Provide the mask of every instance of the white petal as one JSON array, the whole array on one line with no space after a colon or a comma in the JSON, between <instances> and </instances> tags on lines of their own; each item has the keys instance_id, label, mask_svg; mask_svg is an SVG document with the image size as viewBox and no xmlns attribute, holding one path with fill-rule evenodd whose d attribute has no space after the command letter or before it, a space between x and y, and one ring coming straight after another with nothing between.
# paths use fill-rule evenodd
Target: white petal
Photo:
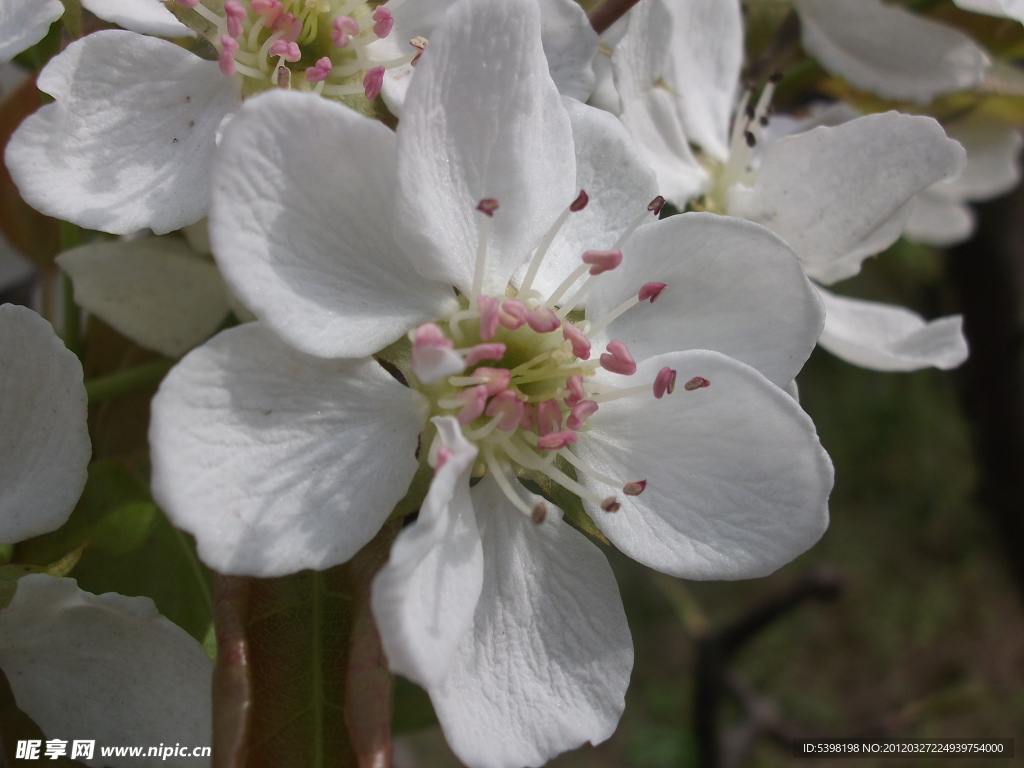
<instances>
[{"instance_id":1,"label":"white petal","mask_svg":"<svg viewBox=\"0 0 1024 768\"><path fill-rule=\"evenodd\" d=\"M391 238L394 173L394 134L380 123L367 119L348 108L308 94L277 91L249 100L225 130L215 168L210 233L215 257L232 291L265 323L297 349L322 357L362 357L380 350L418 323L436 318L457 307L451 285L422 279L413 267L425 257L410 258Z\"/></svg>"},{"instance_id":2,"label":"white petal","mask_svg":"<svg viewBox=\"0 0 1024 768\"><path fill-rule=\"evenodd\" d=\"M545 257L533 287L546 296L559 286L567 275L581 264L580 259L585 250L610 248L657 194L657 185L654 174L641 157L622 124L607 112L564 98L564 103L572 124L577 166L577 188L588 192L589 202L582 211L571 213Z\"/></svg>"},{"instance_id":3,"label":"white petal","mask_svg":"<svg viewBox=\"0 0 1024 768\"><path fill-rule=\"evenodd\" d=\"M25 200L40 211L94 229L125 235L148 226L159 235L192 223L206 214L209 196L209 169L215 147L215 132L224 115L236 108L241 97L237 81L221 74L216 62L205 61L170 42L116 29L92 33L75 42L45 67L37 85L56 99L25 120L13 136L6 152L6 163Z\"/></svg>"},{"instance_id":4,"label":"white petal","mask_svg":"<svg viewBox=\"0 0 1024 768\"><path fill-rule=\"evenodd\" d=\"M462 372L466 367L464 358L449 348L432 346L421 349L414 349L410 362L413 371L422 384L429 384L451 375Z\"/></svg>"},{"instance_id":5,"label":"white petal","mask_svg":"<svg viewBox=\"0 0 1024 768\"><path fill-rule=\"evenodd\" d=\"M537 526L511 505L489 475L470 491L484 547L484 582L472 632L465 635L445 682L428 691L448 742L461 761L471 768L517 768L542 765L555 755L588 741L596 744L610 737L622 712L633 659L631 638L613 575L603 555L585 537L562 521L560 511L550 506L547 521Z\"/></svg>"},{"instance_id":6,"label":"white petal","mask_svg":"<svg viewBox=\"0 0 1024 768\"><path fill-rule=\"evenodd\" d=\"M815 543L827 527L827 498L832 486L832 467L815 434L813 423L786 392L774 386L753 369L717 353L702 350L658 356L642 363L631 380L650 383L664 365L678 372L675 392L658 400L651 395L602 403L576 445L576 454L590 467L621 482L648 480L641 496L630 496L585 476L580 480L602 496L616 495L622 508L609 514L587 502L592 519L621 551L644 564L672 575L697 579L736 579L763 576L784 565ZM708 387L687 391L683 384L697 375L711 381Z\"/></svg>"},{"instance_id":7,"label":"white petal","mask_svg":"<svg viewBox=\"0 0 1024 768\"><path fill-rule=\"evenodd\" d=\"M0 614L0 661L19 707L39 725L47 738L67 740L68 752L74 739L96 741L94 756L85 765L124 767L201 766L209 762L182 757L101 757L98 746L123 745L167 745L210 746L212 663L196 640L158 613L151 599L108 593L98 596L79 590L74 580L37 574L20 578L12 602Z\"/></svg>"},{"instance_id":8,"label":"white petal","mask_svg":"<svg viewBox=\"0 0 1024 768\"><path fill-rule=\"evenodd\" d=\"M592 62L597 52L598 38L581 6L572 0L539 0L542 44L551 77L562 95L582 101L586 101L594 87L595 79Z\"/></svg>"},{"instance_id":9,"label":"white petal","mask_svg":"<svg viewBox=\"0 0 1024 768\"><path fill-rule=\"evenodd\" d=\"M409 253L430 265L432 279L435 264L443 265L446 280L467 294L472 292L482 214L475 210L481 199L496 198L500 206L491 220L483 292L502 295L512 274L525 260L553 221L576 196L571 128L541 49L539 10L533 0L460 0L437 26L409 92L398 131L399 194L395 212L396 237Z\"/></svg>"},{"instance_id":10,"label":"white petal","mask_svg":"<svg viewBox=\"0 0 1024 768\"><path fill-rule=\"evenodd\" d=\"M168 37L194 36L195 34L179 21L164 5L163 0L82 0L82 7L104 20L117 24L123 28L138 33Z\"/></svg>"},{"instance_id":11,"label":"white petal","mask_svg":"<svg viewBox=\"0 0 1024 768\"><path fill-rule=\"evenodd\" d=\"M955 4L961 8L978 13L1012 18L1024 24L1024 0L954 0Z\"/></svg>"},{"instance_id":12,"label":"white petal","mask_svg":"<svg viewBox=\"0 0 1024 768\"><path fill-rule=\"evenodd\" d=\"M52 22L61 17L64 11L64 7L60 0L3 0L0 4L0 63L7 62L19 53L35 44L45 36Z\"/></svg>"},{"instance_id":13,"label":"white petal","mask_svg":"<svg viewBox=\"0 0 1024 768\"><path fill-rule=\"evenodd\" d=\"M966 240L973 233L975 218L970 207L962 203L951 201L942 195L934 193L934 187L919 194L913 199L911 213L904 226L903 233L908 239L938 247L947 247Z\"/></svg>"},{"instance_id":14,"label":"white petal","mask_svg":"<svg viewBox=\"0 0 1024 768\"><path fill-rule=\"evenodd\" d=\"M538 0L541 13L541 36L550 74L561 94L584 101L594 88L594 75L591 63L597 48L597 37L581 7L571 0ZM386 61L402 57L411 51L407 41L414 37L421 36L431 40L434 28L444 13L454 4L454 0L419 0L400 4L393 10L394 26L388 37L372 42L365 50L372 61ZM389 67L386 72L381 94L389 109L397 116L401 116L408 87L417 68L407 65Z\"/></svg>"},{"instance_id":15,"label":"white petal","mask_svg":"<svg viewBox=\"0 0 1024 768\"><path fill-rule=\"evenodd\" d=\"M1022 140L1020 132L1015 126L976 111L966 118L949 124L946 128L948 135L959 142L966 150L967 160L963 171L956 177L933 187L934 191L955 200L983 201L998 196L1014 188L1021 178L1020 155Z\"/></svg>"},{"instance_id":16,"label":"white petal","mask_svg":"<svg viewBox=\"0 0 1024 768\"><path fill-rule=\"evenodd\" d=\"M291 350L256 322L227 330L186 356L166 378L153 402L150 432L154 495L174 524L194 534L204 563L223 573L271 577L308 568L323 569L346 561L374 536L404 494L416 468L417 437L427 415L425 398L395 381L373 359L323 360Z\"/></svg>"},{"instance_id":17,"label":"white petal","mask_svg":"<svg viewBox=\"0 0 1024 768\"><path fill-rule=\"evenodd\" d=\"M870 369L888 371L910 371L932 366L942 369L958 367L968 356L967 344L962 332L962 318L958 314L928 322L915 313L901 307L838 296L819 288L826 310L825 328L819 341L822 346L848 362Z\"/></svg>"},{"instance_id":18,"label":"white petal","mask_svg":"<svg viewBox=\"0 0 1024 768\"><path fill-rule=\"evenodd\" d=\"M198 255L182 239L163 237L117 242L99 242L61 253L56 261L72 280L76 302L140 345L170 357L177 357L209 338L229 312L227 292L217 269L209 258Z\"/></svg>"},{"instance_id":19,"label":"white petal","mask_svg":"<svg viewBox=\"0 0 1024 768\"><path fill-rule=\"evenodd\" d=\"M667 3L672 19L673 34L670 52L670 86L679 96L680 111L687 138L721 161L728 157L728 131L734 108L743 60L743 23L738 0L687 0Z\"/></svg>"},{"instance_id":20,"label":"white petal","mask_svg":"<svg viewBox=\"0 0 1024 768\"><path fill-rule=\"evenodd\" d=\"M960 145L946 137L940 125L931 118L889 112L862 117L835 127L822 127L778 141L765 150L752 187L735 185L729 190L728 213L762 223L777 232L797 251L810 277L827 284L857 273L862 259L882 250L897 239L910 210L908 200L936 182L953 177L961 168L966 154Z\"/></svg>"},{"instance_id":21,"label":"white petal","mask_svg":"<svg viewBox=\"0 0 1024 768\"><path fill-rule=\"evenodd\" d=\"M11 303L0 306L0 543L13 543L60 528L71 513L84 487L91 448L86 423L86 399L81 363L56 336L48 322L31 310Z\"/></svg>"},{"instance_id":22,"label":"white petal","mask_svg":"<svg viewBox=\"0 0 1024 768\"><path fill-rule=\"evenodd\" d=\"M454 417L435 418L442 444L453 453L436 472L416 521L402 531L392 547L389 560L374 579L372 594L373 611L390 669L427 688L441 684L463 636L470 630L483 582L483 552L469 491L470 474L478 452L475 446L465 440Z\"/></svg>"},{"instance_id":23,"label":"white petal","mask_svg":"<svg viewBox=\"0 0 1024 768\"><path fill-rule=\"evenodd\" d=\"M637 293L646 282L661 282L668 285L653 304L645 302L631 308L601 332L590 334L597 345L616 338L627 344L636 359L687 349L709 349L721 352L754 367L780 387L794 377L812 351L824 321L820 302L793 252L786 243L765 228L739 219L706 213L686 213L640 227L623 249L623 263L614 271L600 277L587 301L587 318L593 323Z\"/></svg>"},{"instance_id":24,"label":"white petal","mask_svg":"<svg viewBox=\"0 0 1024 768\"><path fill-rule=\"evenodd\" d=\"M800 14L803 46L830 71L843 76L852 84L887 98L915 100L924 104L940 94L972 88L980 83L989 64L988 56L971 38L951 27L878 0L795 0Z\"/></svg>"}]
</instances>

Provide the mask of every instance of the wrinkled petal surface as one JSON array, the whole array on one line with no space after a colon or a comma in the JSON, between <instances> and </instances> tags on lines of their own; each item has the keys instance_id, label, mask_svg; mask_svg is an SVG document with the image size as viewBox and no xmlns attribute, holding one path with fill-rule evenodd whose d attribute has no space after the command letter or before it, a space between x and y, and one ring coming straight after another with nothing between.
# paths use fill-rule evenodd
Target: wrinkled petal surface
<instances>
[{"instance_id":1,"label":"wrinkled petal surface","mask_svg":"<svg viewBox=\"0 0 1024 768\"><path fill-rule=\"evenodd\" d=\"M971 38L955 29L880 0L795 0L801 22L803 46L828 70L844 77L852 84L887 98L912 100L925 103L940 94L972 88L980 83L989 64L988 56Z\"/></svg>"},{"instance_id":2,"label":"wrinkled petal surface","mask_svg":"<svg viewBox=\"0 0 1024 768\"><path fill-rule=\"evenodd\" d=\"M819 343L834 354L849 362L862 367L885 371L909 371L931 366L943 369L958 367L968 356L967 344L962 332L962 317L958 315L941 318L930 322L902 307L839 296L819 289L826 308L826 324Z\"/></svg>"},{"instance_id":3,"label":"wrinkled petal surface","mask_svg":"<svg viewBox=\"0 0 1024 768\"><path fill-rule=\"evenodd\" d=\"M60 0L4 0L0 5L0 63L7 62L19 53L35 44L45 36L52 22L61 17L64 11L64 7Z\"/></svg>"},{"instance_id":4,"label":"wrinkled petal surface","mask_svg":"<svg viewBox=\"0 0 1024 768\"><path fill-rule=\"evenodd\" d=\"M104 20L115 23L127 30L143 34L172 37L194 36L193 32L180 22L176 18L164 5L163 0L82 0L82 7Z\"/></svg>"},{"instance_id":5,"label":"wrinkled petal surface","mask_svg":"<svg viewBox=\"0 0 1024 768\"><path fill-rule=\"evenodd\" d=\"M418 255L414 263L423 276L438 280L433 267L440 264L448 283L471 295L483 214L475 211L481 199L495 198L500 206L490 222L483 292L502 295L511 275L526 259L558 214L575 198L575 166L570 123L548 71L540 41L540 14L534 0L460 0L436 27L429 48L421 60L398 127L398 197L394 219L397 239L408 253Z\"/></svg>"},{"instance_id":6,"label":"wrinkled petal surface","mask_svg":"<svg viewBox=\"0 0 1024 768\"><path fill-rule=\"evenodd\" d=\"M294 351L256 322L227 330L186 356L167 376L153 402L150 441L152 449L154 495L174 524L194 534L204 563L225 574L276 576L308 568L323 569L346 561L374 536L404 493L416 469L417 436L426 419L426 400L393 379L373 359L325 360Z\"/></svg>"},{"instance_id":7,"label":"wrinkled petal surface","mask_svg":"<svg viewBox=\"0 0 1024 768\"><path fill-rule=\"evenodd\" d=\"M818 442L813 423L786 392L770 383L753 369L719 353L701 350L656 356L640 364L634 382L651 382L664 365L678 371L676 391L657 400L651 395L602 403L574 449L587 466L622 482L648 480L641 496L616 495L622 508L610 514L587 502L591 518L620 550L639 562L671 575L694 579L740 579L767 575L802 553L820 538L828 522L827 501L833 478L831 461ZM580 480L603 497L618 491L585 476ZM681 384L699 375L711 385L688 392Z\"/></svg>"},{"instance_id":8,"label":"wrinkled petal surface","mask_svg":"<svg viewBox=\"0 0 1024 768\"><path fill-rule=\"evenodd\" d=\"M643 302L631 308L602 331L590 334L597 345L616 338L626 343L636 359L689 349L712 349L755 367L780 387L793 379L811 353L824 321L821 304L791 248L773 233L751 222L707 213L687 213L642 226L623 247L623 263L614 271L599 278L587 302L587 318L595 323L632 296L647 282L660 282L668 285L653 304Z\"/></svg>"},{"instance_id":9,"label":"wrinkled petal surface","mask_svg":"<svg viewBox=\"0 0 1024 768\"><path fill-rule=\"evenodd\" d=\"M0 613L0 662L19 706L38 724L48 738L67 740L93 740L99 745L169 745L210 746L212 663L197 640L159 614L151 599L113 594L94 595L80 590L73 579L34 574L20 578L11 604ZM84 761L86 765L118 768L172 766L179 768L202 766L205 762L192 757L101 757L97 748L93 759Z\"/></svg>"},{"instance_id":10,"label":"wrinkled petal surface","mask_svg":"<svg viewBox=\"0 0 1024 768\"><path fill-rule=\"evenodd\" d=\"M216 267L210 258L199 255L179 238L161 237L119 242L99 242L61 253L57 258L60 268L73 279L75 302L140 345L169 357L178 357L210 337L227 316L229 309L227 291Z\"/></svg>"},{"instance_id":11,"label":"wrinkled petal surface","mask_svg":"<svg viewBox=\"0 0 1024 768\"><path fill-rule=\"evenodd\" d=\"M422 279L417 270L439 280L445 271L422 254L402 251L391 237L394 178L394 134L380 123L367 119L348 108L308 94L273 92L248 101L226 128L216 163L210 233L215 258L234 294L268 326L297 349L322 357L362 357L380 350L420 322L440 316L456 307L451 285Z\"/></svg>"},{"instance_id":12,"label":"wrinkled petal surface","mask_svg":"<svg viewBox=\"0 0 1024 768\"><path fill-rule=\"evenodd\" d=\"M465 635L444 684L428 691L450 747L469 768L517 768L542 765L557 754L588 741L596 744L610 737L624 708L624 696L633 662L632 643L614 576L602 553L581 534L562 521L561 511L550 506L546 521L537 526L511 505L490 475L470 491L484 547L484 581L472 631Z\"/></svg>"},{"instance_id":13,"label":"wrinkled petal surface","mask_svg":"<svg viewBox=\"0 0 1024 768\"><path fill-rule=\"evenodd\" d=\"M728 213L762 223L782 236L797 252L809 276L826 285L857 273L864 258L884 249L897 239L910 212L910 198L938 181L953 177L962 167L966 153L958 143L947 138L941 126L934 119L890 112L862 117L834 127L821 127L780 140L766 149L752 186L734 185L728 193Z\"/></svg>"},{"instance_id":14,"label":"wrinkled petal surface","mask_svg":"<svg viewBox=\"0 0 1024 768\"><path fill-rule=\"evenodd\" d=\"M391 669L428 689L442 682L464 635L470 631L483 582L483 552L469 491L470 473L477 455L477 448L463 438L458 422L450 416L434 419L442 438L442 443L453 453L437 471L415 522L403 530L392 547L389 560L374 579L372 595L373 613Z\"/></svg>"},{"instance_id":15,"label":"wrinkled petal surface","mask_svg":"<svg viewBox=\"0 0 1024 768\"><path fill-rule=\"evenodd\" d=\"M5 160L24 199L40 211L92 229L125 235L148 226L160 235L194 222L206 214L209 197L209 171L215 147L215 133L223 117L236 108L241 98L238 83L220 73L216 62L205 61L171 42L117 30L91 33L73 43L42 70L37 85L56 99L22 122L8 146Z\"/></svg>"},{"instance_id":16,"label":"wrinkled petal surface","mask_svg":"<svg viewBox=\"0 0 1024 768\"><path fill-rule=\"evenodd\" d=\"M84 487L91 449L86 423L86 395L83 384L83 371L78 358L64 346L48 322L32 310L12 304L0 305L0 543L13 543L60 528L71 513Z\"/></svg>"}]
</instances>

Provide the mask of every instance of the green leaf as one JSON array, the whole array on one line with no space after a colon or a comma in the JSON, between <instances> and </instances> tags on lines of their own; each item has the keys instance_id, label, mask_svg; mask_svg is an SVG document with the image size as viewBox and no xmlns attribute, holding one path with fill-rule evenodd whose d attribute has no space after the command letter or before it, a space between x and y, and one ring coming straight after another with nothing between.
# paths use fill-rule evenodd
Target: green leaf
<instances>
[{"instance_id":1,"label":"green leaf","mask_svg":"<svg viewBox=\"0 0 1024 768\"><path fill-rule=\"evenodd\" d=\"M215 575L214 594L218 653L214 677L213 768L276 768L283 765L300 765L306 768L351 768L367 764L374 751L390 754L391 682L369 613L369 587L372 576L384 561L401 524L393 521L349 563L323 572L308 571L274 580Z\"/></svg>"}]
</instances>

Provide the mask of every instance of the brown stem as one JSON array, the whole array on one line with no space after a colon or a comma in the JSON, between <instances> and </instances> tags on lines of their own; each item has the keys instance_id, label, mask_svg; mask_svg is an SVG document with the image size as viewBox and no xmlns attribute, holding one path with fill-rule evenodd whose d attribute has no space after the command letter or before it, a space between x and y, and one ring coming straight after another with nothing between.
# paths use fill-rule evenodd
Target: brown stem
<instances>
[{"instance_id":1,"label":"brown stem","mask_svg":"<svg viewBox=\"0 0 1024 768\"><path fill-rule=\"evenodd\" d=\"M630 10L640 0L605 0L590 13L588 17L592 27L599 35L603 33Z\"/></svg>"}]
</instances>

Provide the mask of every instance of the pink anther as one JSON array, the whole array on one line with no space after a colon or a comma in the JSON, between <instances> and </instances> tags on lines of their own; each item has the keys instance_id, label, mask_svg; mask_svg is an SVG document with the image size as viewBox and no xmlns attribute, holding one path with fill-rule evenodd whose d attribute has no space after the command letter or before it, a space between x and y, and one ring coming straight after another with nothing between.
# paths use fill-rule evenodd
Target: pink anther
<instances>
[{"instance_id":1,"label":"pink anther","mask_svg":"<svg viewBox=\"0 0 1024 768\"><path fill-rule=\"evenodd\" d=\"M487 394L486 387L482 385L477 385L463 390L456 395L456 399L464 404L462 408L457 415L457 419L460 424L467 424L479 417L484 411L487 399Z\"/></svg>"},{"instance_id":2,"label":"pink anther","mask_svg":"<svg viewBox=\"0 0 1024 768\"><path fill-rule=\"evenodd\" d=\"M645 489L647 485L647 479L641 479L643 480L627 482L623 487L623 491L626 495L637 496L641 494Z\"/></svg>"},{"instance_id":3,"label":"pink anther","mask_svg":"<svg viewBox=\"0 0 1024 768\"><path fill-rule=\"evenodd\" d=\"M666 284L658 282L648 282L641 286L638 292L638 301L644 301L649 300L652 304L657 299L665 288Z\"/></svg>"},{"instance_id":4,"label":"pink anther","mask_svg":"<svg viewBox=\"0 0 1024 768\"><path fill-rule=\"evenodd\" d=\"M493 217L494 212L499 209L499 204L497 200L493 198L485 198L480 200L476 208L476 210L483 213L489 217Z\"/></svg>"},{"instance_id":5,"label":"pink anther","mask_svg":"<svg viewBox=\"0 0 1024 768\"><path fill-rule=\"evenodd\" d=\"M587 205L589 201L589 197L585 190L581 189L579 194L575 200L570 204L569 208L571 212L578 212L584 209Z\"/></svg>"},{"instance_id":6,"label":"pink anther","mask_svg":"<svg viewBox=\"0 0 1024 768\"><path fill-rule=\"evenodd\" d=\"M528 404L524 404L522 416L519 424L519 428L524 431L531 431L534 427L536 420L536 413L534 408Z\"/></svg>"},{"instance_id":7,"label":"pink anther","mask_svg":"<svg viewBox=\"0 0 1024 768\"><path fill-rule=\"evenodd\" d=\"M233 38L227 35L221 35L221 50L218 61L221 72L226 75L231 75L235 74L237 70L234 58L234 54L239 48L239 43Z\"/></svg>"},{"instance_id":8,"label":"pink anther","mask_svg":"<svg viewBox=\"0 0 1024 768\"><path fill-rule=\"evenodd\" d=\"M337 47L346 47L352 37L359 33L359 24L352 17L345 15L335 17L332 23L331 39Z\"/></svg>"},{"instance_id":9,"label":"pink anther","mask_svg":"<svg viewBox=\"0 0 1024 768\"><path fill-rule=\"evenodd\" d=\"M247 12L244 6L237 0L227 0L224 4L224 10L227 28L229 35L235 38L239 37L243 31L243 23L247 16Z\"/></svg>"},{"instance_id":10,"label":"pink anther","mask_svg":"<svg viewBox=\"0 0 1024 768\"><path fill-rule=\"evenodd\" d=\"M468 368L483 360L501 360L505 353L506 349L506 345L501 343L482 343L471 348L465 357L465 363Z\"/></svg>"},{"instance_id":11,"label":"pink anther","mask_svg":"<svg viewBox=\"0 0 1024 768\"><path fill-rule=\"evenodd\" d=\"M451 340L447 338L440 327L434 323L424 323L417 327L414 333L413 341L415 346L430 346L452 348L453 345Z\"/></svg>"},{"instance_id":12,"label":"pink anther","mask_svg":"<svg viewBox=\"0 0 1024 768\"><path fill-rule=\"evenodd\" d=\"M578 431L589 417L598 410L598 404L591 400L583 400L575 405L566 419L566 426L571 430Z\"/></svg>"},{"instance_id":13,"label":"pink anther","mask_svg":"<svg viewBox=\"0 0 1024 768\"><path fill-rule=\"evenodd\" d=\"M685 383L684 388L687 391L694 391L701 388L709 387L711 383L708 379L698 376L696 376Z\"/></svg>"},{"instance_id":14,"label":"pink anther","mask_svg":"<svg viewBox=\"0 0 1024 768\"><path fill-rule=\"evenodd\" d=\"M608 497L602 501L601 506L602 510L611 513L616 512L622 507L615 497Z\"/></svg>"},{"instance_id":15,"label":"pink anther","mask_svg":"<svg viewBox=\"0 0 1024 768\"><path fill-rule=\"evenodd\" d=\"M614 269L621 264L623 256L621 251L617 249L610 249L608 250L590 250L585 252L582 257L583 263L592 265L589 274L596 275Z\"/></svg>"},{"instance_id":16,"label":"pink anther","mask_svg":"<svg viewBox=\"0 0 1024 768\"><path fill-rule=\"evenodd\" d=\"M562 399L568 408L574 408L586 395L583 385L583 377L579 374L574 374L567 379L566 386L570 393Z\"/></svg>"},{"instance_id":17,"label":"pink anther","mask_svg":"<svg viewBox=\"0 0 1024 768\"><path fill-rule=\"evenodd\" d=\"M301 52L297 43L286 40L282 38L277 40L269 46L268 53L271 56L278 56L282 58L286 61L294 63L301 58Z\"/></svg>"},{"instance_id":18,"label":"pink anther","mask_svg":"<svg viewBox=\"0 0 1024 768\"><path fill-rule=\"evenodd\" d=\"M591 350L591 343L586 337L573 323L565 322L562 326L563 337L570 342L573 354L578 358L582 360L586 360L590 358Z\"/></svg>"},{"instance_id":19,"label":"pink anther","mask_svg":"<svg viewBox=\"0 0 1024 768\"><path fill-rule=\"evenodd\" d=\"M675 386L677 372L666 366L660 370L655 379L653 386L653 393L656 399L660 399L666 394L672 394Z\"/></svg>"},{"instance_id":20,"label":"pink anther","mask_svg":"<svg viewBox=\"0 0 1024 768\"><path fill-rule=\"evenodd\" d=\"M302 21L291 13L284 13L273 22L272 29L276 32L283 32L282 39L289 42L295 42L302 30Z\"/></svg>"},{"instance_id":21,"label":"pink anther","mask_svg":"<svg viewBox=\"0 0 1024 768\"><path fill-rule=\"evenodd\" d=\"M280 0L251 0L250 5L253 12L264 18L265 24L269 26L280 16L283 11L283 7Z\"/></svg>"},{"instance_id":22,"label":"pink anther","mask_svg":"<svg viewBox=\"0 0 1024 768\"><path fill-rule=\"evenodd\" d=\"M390 33L394 25L394 21L390 10L382 6L378 6L374 11L372 17L376 23L373 28L375 35L379 38L386 38Z\"/></svg>"},{"instance_id":23,"label":"pink anther","mask_svg":"<svg viewBox=\"0 0 1024 768\"><path fill-rule=\"evenodd\" d=\"M509 369L486 367L482 366L475 369L472 374L474 378L482 379L481 383L485 388L487 395L492 397L508 389L511 376Z\"/></svg>"},{"instance_id":24,"label":"pink anther","mask_svg":"<svg viewBox=\"0 0 1024 768\"><path fill-rule=\"evenodd\" d=\"M370 69L366 72L363 80L364 94L368 100L373 100L378 96L382 87L384 78L385 70L385 66L378 66Z\"/></svg>"},{"instance_id":25,"label":"pink anther","mask_svg":"<svg viewBox=\"0 0 1024 768\"><path fill-rule=\"evenodd\" d=\"M438 448L436 459L435 471L439 471L444 465L453 455L453 451L445 445Z\"/></svg>"},{"instance_id":26,"label":"pink anther","mask_svg":"<svg viewBox=\"0 0 1024 768\"><path fill-rule=\"evenodd\" d=\"M608 343L607 348L608 352L601 355L600 360L600 366L611 372L626 375L631 375L635 373L637 368L636 364L630 352L624 343L618 340L613 340Z\"/></svg>"},{"instance_id":27,"label":"pink anther","mask_svg":"<svg viewBox=\"0 0 1024 768\"><path fill-rule=\"evenodd\" d=\"M510 432L515 430L521 426L525 405L520 397L516 392L507 389L490 400L485 410L485 415L492 418L501 415L502 417L496 426L500 430Z\"/></svg>"},{"instance_id":28,"label":"pink anther","mask_svg":"<svg viewBox=\"0 0 1024 768\"><path fill-rule=\"evenodd\" d=\"M562 323L561 319L557 315L551 307L538 307L528 311L526 321L530 328L538 333L548 333L553 331L560 327Z\"/></svg>"},{"instance_id":29,"label":"pink anther","mask_svg":"<svg viewBox=\"0 0 1024 768\"><path fill-rule=\"evenodd\" d=\"M314 83L323 81L330 75L333 65L331 59L327 57L322 57L312 66L306 69L305 75L308 82Z\"/></svg>"},{"instance_id":30,"label":"pink anther","mask_svg":"<svg viewBox=\"0 0 1024 768\"><path fill-rule=\"evenodd\" d=\"M570 430L553 432L539 438L537 447L543 450L557 450L565 447L571 443L575 443L578 439L578 435L574 432Z\"/></svg>"},{"instance_id":31,"label":"pink anther","mask_svg":"<svg viewBox=\"0 0 1024 768\"><path fill-rule=\"evenodd\" d=\"M419 51L410 62L411 66L416 66L421 56L428 44L427 38L420 36L415 36L409 40L409 44Z\"/></svg>"},{"instance_id":32,"label":"pink anther","mask_svg":"<svg viewBox=\"0 0 1024 768\"><path fill-rule=\"evenodd\" d=\"M647 207L648 211L652 212L655 216L659 215L666 202L664 197L659 195L652 200Z\"/></svg>"},{"instance_id":33,"label":"pink anther","mask_svg":"<svg viewBox=\"0 0 1024 768\"><path fill-rule=\"evenodd\" d=\"M530 311L523 302L517 299L506 299L502 302L499 316L501 325L511 330L515 330L526 324Z\"/></svg>"},{"instance_id":34,"label":"pink anther","mask_svg":"<svg viewBox=\"0 0 1024 768\"><path fill-rule=\"evenodd\" d=\"M493 337L497 331L499 324L499 303L497 299L492 296L481 295L476 298L477 308L480 314L480 328L479 332L482 340L486 341Z\"/></svg>"},{"instance_id":35,"label":"pink anther","mask_svg":"<svg viewBox=\"0 0 1024 768\"><path fill-rule=\"evenodd\" d=\"M536 405L537 415L537 427L538 433L542 436L558 431L562 428L562 412L558 403L555 399L543 400Z\"/></svg>"}]
</instances>

